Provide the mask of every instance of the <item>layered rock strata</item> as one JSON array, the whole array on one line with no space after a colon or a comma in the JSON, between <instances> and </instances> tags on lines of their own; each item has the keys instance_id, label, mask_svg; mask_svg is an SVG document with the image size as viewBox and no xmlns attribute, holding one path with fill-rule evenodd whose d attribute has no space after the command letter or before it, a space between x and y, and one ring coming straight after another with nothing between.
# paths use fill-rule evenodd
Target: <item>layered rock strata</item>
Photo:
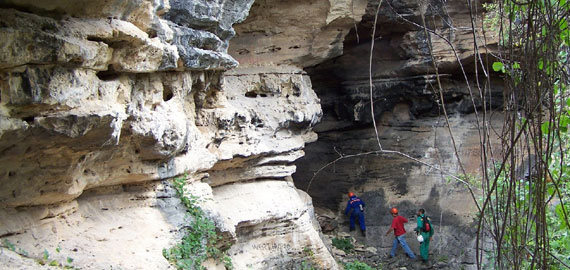
<instances>
[{"instance_id":1,"label":"layered rock strata","mask_svg":"<svg viewBox=\"0 0 570 270\"><path fill-rule=\"evenodd\" d=\"M335 269L337 265L319 236L310 197L295 188L290 177L295 171L294 161L303 156L305 143L317 140L312 128L322 116L319 100L312 89L311 81L302 68L341 54L344 36L364 12L364 1L298 1L298 5L286 5L281 1L228 0L206 1L173 0L169 1L8 1L1 2L0 17L1 46L0 75L0 184L0 236L17 247L16 252L2 248L2 268L38 268L36 260L47 249L52 258L62 262L71 256L74 265L83 269L167 269L169 265L160 252L180 239L188 220L167 179L187 173L191 192L206 199L203 206L214 220L226 243L234 243L229 253L238 269L277 269L285 265L293 267L307 260L322 268ZM277 41L276 56L262 56L272 36ZM254 37L262 29L269 29L259 39ZM245 21L233 30L232 25L248 17ZM256 56L249 59L245 51L254 52ZM225 72L239 64L244 67ZM223 266L211 264L212 270ZM312 249L311 256L302 251Z\"/></svg>"},{"instance_id":2,"label":"layered rock strata","mask_svg":"<svg viewBox=\"0 0 570 270\"><path fill-rule=\"evenodd\" d=\"M436 232L432 245L433 259L445 257L449 263L448 269L475 267L474 246L475 233L471 224L477 208L467 188L439 171L398 154L359 154L380 150L372 124L370 97L370 78L373 86L374 113L383 149L399 151L413 158L432 165L449 174L461 175L465 173L474 176L481 171L480 131L489 134L495 158L501 155L497 138L501 131L502 117L500 112L482 113L483 109L501 108L502 102L502 84L498 76L476 62L476 48L481 54L481 59L493 61L489 53L496 44L481 28L481 6L473 6L475 30L471 25L469 9L466 1L383 1L376 26L373 21L379 1L370 1L362 21L345 39L343 55L306 69L323 106L323 119L315 128L320 140L304 148L308 155L296 162L298 169L294 175L295 183L300 189L307 190L317 207L336 211L338 218L322 226L329 230L338 222L340 231L348 229L348 220L342 217L348 191L356 192L367 203L366 218L368 232L365 238L354 235L358 241L377 248L381 253L390 251L393 236L385 237L383 233L389 228L392 219L387 210L397 206L401 214L413 222L417 208L425 208L434 221ZM371 79L369 71L372 26L376 28ZM415 252L420 252L416 241L411 233L408 240ZM343 159L322 168L339 157L357 155ZM449 117L449 128L442 109L443 104ZM432 58L436 60L438 74L434 71ZM423 28L424 19L429 33L429 38ZM487 126L482 125L483 116L489 121ZM455 154L455 147L461 160L461 167ZM414 223L405 227L410 231L414 229ZM486 103L482 104L481 96L486 96ZM451 134L456 142L454 147Z\"/></svg>"}]
</instances>

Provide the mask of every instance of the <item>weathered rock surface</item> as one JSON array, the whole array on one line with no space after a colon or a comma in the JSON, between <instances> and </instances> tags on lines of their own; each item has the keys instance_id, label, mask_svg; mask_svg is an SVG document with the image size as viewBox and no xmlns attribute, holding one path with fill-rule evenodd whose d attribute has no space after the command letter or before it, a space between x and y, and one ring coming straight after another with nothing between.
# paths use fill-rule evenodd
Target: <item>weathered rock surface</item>
<instances>
[{"instance_id":1,"label":"weathered rock surface","mask_svg":"<svg viewBox=\"0 0 570 270\"><path fill-rule=\"evenodd\" d=\"M254 3L251 10L251 15L242 23L235 27L237 35L232 41L228 51L239 61L241 66L290 65L305 67L312 66L332 57L342 55L344 38L355 24L359 22L365 11L368 0L332 0L326 1L320 0L316 1L294 0L290 1L260 0Z\"/></svg>"},{"instance_id":2,"label":"weathered rock surface","mask_svg":"<svg viewBox=\"0 0 570 270\"><path fill-rule=\"evenodd\" d=\"M234 266L238 269L294 269L300 266L303 261L308 262L322 269L337 269L336 263L319 236L318 223L314 220L314 216L311 198L305 193L296 189L289 177L289 180L278 181L270 180L259 180L251 183L226 185L213 189L213 200L206 207L219 214L220 228L229 228L228 232L233 236L235 242L228 253L235 259ZM255 198L256 202L251 201L244 198Z\"/></svg>"},{"instance_id":3,"label":"weathered rock surface","mask_svg":"<svg viewBox=\"0 0 570 270\"><path fill-rule=\"evenodd\" d=\"M39 267L33 258L40 258L46 249L52 258L64 263L68 256L74 259L73 265L85 269L165 269L171 267L162 256L162 249L172 246L180 237L186 222L183 209L166 180L187 172L193 192L210 199L204 206L232 247L230 252L237 269L278 269L284 266L297 267L306 260L324 269L337 269L336 263L320 237L310 198L295 188L290 177L297 170L293 162L303 156L305 143L315 141L317 135L311 130L322 116L320 102L312 88L311 80L302 68L341 54L343 38L364 13L366 1L299 1L298 6L280 1L258 1L249 12L254 0L88 1L7 1L0 2L0 88L0 236L29 255L19 256L4 247L0 267L10 269L34 269ZM253 37L262 28L271 32L277 47L292 46L290 54L270 53L250 64L237 50L258 51L270 42ZM243 67L229 71L240 61Z\"/></svg>"},{"instance_id":4,"label":"weathered rock surface","mask_svg":"<svg viewBox=\"0 0 570 270\"><path fill-rule=\"evenodd\" d=\"M18 230L18 236L3 238L13 243L19 251L23 250L32 258L42 258L44 250L48 252L50 261L55 260L65 264L68 257L73 258L72 266L88 269L169 269L169 264L162 256L162 249L174 244L181 228L187 223L184 217L183 207L176 198L174 190L166 183L155 182L142 184L98 188L85 192L78 200L65 204L60 204L57 208L40 206L27 209L7 210L0 215L3 221L2 232L3 236L11 229ZM41 267L35 261L21 265L19 259L1 260L5 264L3 269L37 269ZM27 229L20 231L22 227Z\"/></svg>"},{"instance_id":5,"label":"weathered rock surface","mask_svg":"<svg viewBox=\"0 0 570 270\"><path fill-rule=\"evenodd\" d=\"M417 208L425 208L434 221L436 232L432 246L434 265L441 256L448 258L445 269L453 269L475 267L472 248L475 235L471 225L475 204L466 188L433 169L397 154L370 154L343 159L323 169L315 177L315 172L342 155L350 155L379 150L372 122L370 105L369 64L372 27L378 1L370 1L360 24L345 38L343 55L306 69L323 106L323 119L315 128L320 140L305 147L306 156L296 162L298 168L293 177L299 189L306 190L312 178L312 183L308 192L317 208L317 214L335 212L339 218L323 220L323 230L335 223L339 224L337 231L348 231L348 220L343 217L347 191L355 191L366 203L367 237L354 233L357 241L376 248L382 260L390 248L394 237L383 236L391 224L390 207L396 207L413 223ZM462 174L442 109L437 79L433 66L431 53L437 62L445 107L450 118L449 123L462 164L467 175L480 171L479 134L475 109L481 114L482 105L479 97L478 82L490 102L485 105L487 109L502 106L502 88L499 79L491 75L488 81L484 79L481 65L475 65L474 47L484 52L482 58L492 47L484 47L480 16L475 17L476 29L472 29L466 1L383 1L378 18L373 55L372 74L374 113L379 132L379 139L383 149L399 151L419 160L440 168L447 173ZM500 112L484 116L490 120L489 132L495 136L501 128L502 118ZM422 15L429 27L442 37L430 33L433 52L429 50L426 36L422 28ZM417 241L410 233L408 241L415 252L419 253ZM498 141L493 141L496 156L500 155ZM387 269L398 269L407 265L393 264ZM479 43L474 46L473 37L474 30ZM409 224L408 231L413 231L414 224ZM481 75L477 83L476 70ZM465 75L471 88L466 87ZM457 52L457 58L450 46ZM449 44L440 37L448 39Z\"/></svg>"},{"instance_id":6,"label":"weathered rock surface","mask_svg":"<svg viewBox=\"0 0 570 270\"><path fill-rule=\"evenodd\" d=\"M347 189L357 191L368 204L368 236L356 239L367 244L358 247L359 253L379 259L392 242L381 234L390 222L383 210L394 205L409 217L420 204L436 221L437 235L433 245L434 252L454 258L444 267L473 264L472 252L463 249L472 238L468 224L473 206L463 187L445 183L444 176L401 157L381 155L346 159L322 171L315 179L308 195L295 187L305 188L314 171L341 154L348 154L377 149L368 102L368 62L372 25L378 0L255 0L108 0L54 1L8 0L0 2L0 231L0 237L14 244L17 252L1 248L0 267L10 269L36 269L45 249L59 262L74 258L73 265L85 269L170 269L161 249L172 246L181 236L186 222L184 212L167 179L187 173L191 192L205 199L203 206L225 238L236 269L298 269L304 262L323 269L339 268L319 231L336 232L346 227L346 220L336 217ZM457 173L458 168L440 110L433 86L436 82L431 61L431 52L438 61L446 106L458 148L467 173L478 167L478 137L472 112L483 104L476 98L473 107L459 64L464 65L471 85L477 85L473 72L484 73L480 65L474 65L473 48L483 51L490 48L472 44L472 34L481 37L480 29L473 30L464 1L421 1L387 1L380 10L373 67L374 101L382 145ZM430 34L434 52L428 50L425 33L420 26L424 15L428 26L453 44L457 56L443 39ZM494 101L486 106L500 106L500 90L480 82ZM311 196L320 208L315 216ZM222 267L212 262L211 269ZM416 24L405 23L402 17Z\"/></svg>"},{"instance_id":7,"label":"weathered rock surface","mask_svg":"<svg viewBox=\"0 0 570 270\"><path fill-rule=\"evenodd\" d=\"M415 227L415 214L418 208L425 208L432 219L436 229L434 239L431 245L434 260L443 256L453 259L453 263L475 264L471 248L474 235L472 222L476 208L466 187L435 170L398 155L388 154L377 155L373 154L341 160L323 170L314 178L309 191L317 207L317 213L321 212L321 208L335 209L338 218L328 222L337 222L339 226L338 231L348 231L348 220L340 212L344 211L347 190L355 191L366 203L366 214L367 236L362 238L358 232L354 234L358 241L367 245L376 247L381 255L385 255L391 248L393 236L383 236L390 226L392 218L387 211L392 207L397 207L402 215L410 220L407 231L412 232ZM441 168L447 172L460 172L444 119L436 117L402 121L391 117L392 123L379 126L380 140L384 149L400 151L420 160ZM335 150L344 155L356 154L377 149L374 131L369 128L349 130L320 132L318 141L307 146L307 155L298 162L298 171L294 176L298 187L305 190L313 173L329 162L339 157ZM456 115L449 119L458 148L461 160L467 172L472 173L479 169L479 143L473 117ZM407 240L414 252L419 253L419 246L413 233L409 233ZM502 119L499 114L493 124L495 129L500 129ZM451 265L449 269L453 269L457 265Z\"/></svg>"}]
</instances>

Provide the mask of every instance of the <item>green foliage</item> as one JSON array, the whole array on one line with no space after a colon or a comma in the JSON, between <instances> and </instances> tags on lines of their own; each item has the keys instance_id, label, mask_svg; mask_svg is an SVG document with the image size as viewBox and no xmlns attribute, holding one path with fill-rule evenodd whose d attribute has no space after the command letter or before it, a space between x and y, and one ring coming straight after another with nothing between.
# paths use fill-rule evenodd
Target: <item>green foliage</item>
<instances>
[{"instance_id":1,"label":"green foliage","mask_svg":"<svg viewBox=\"0 0 570 270\"><path fill-rule=\"evenodd\" d=\"M305 261L307 260L303 260L301 263L300 268L302 270L315 270L318 269L314 267L311 262ZM303 249L303 255L311 259L314 257L314 252L309 246L305 246Z\"/></svg>"},{"instance_id":2,"label":"green foliage","mask_svg":"<svg viewBox=\"0 0 570 270\"><path fill-rule=\"evenodd\" d=\"M29 257L29 255L27 251L21 248L18 248L18 249L17 253L23 256L28 257Z\"/></svg>"},{"instance_id":3,"label":"green foliage","mask_svg":"<svg viewBox=\"0 0 570 270\"><path fill-rule=\"evenodd\" d=\"M562 211L562 205L558 204L554 209L554 211L549 211L547 214L547 222L550 233L550 237L549 242L552 254L563 262L567 265L570 265L570 229L569 229ZM563 268L561 263L556 260L552 260L553 267L559 267L559 270ZM566 213L570 213L570 207L567 205L565 205Z\"/></svg>"},{"instance_id":4,"label":"green foliage","mask_svg":"<svg viewBox=\"0 0 570 270\"><path fill-rule=\"evenodd\" d=\"M483 198L479 202L485 201L485 207L480 217L484 218L482 224L493 237L493 249L488 249L486 269L559 269L570 263L570 244L568 218L570 187L570 163L567 158L570 154L568 129L570 122L570 97L567 89L570 82L568 74L570 47L570 30L568 26L570 1L564 0L531 0L527 1L498 0L483 5L485 12L483 26L485 33L491 36L496 33L499 40L498 60L492 64L492 70L505 74L506 92L514 98L505 102L505 110L518 113L512 118L507 116L506 127L515 134L523 134L522 140L503 138L507 148L515 149L510 158L505 160L504 169L498 172L498 167L491 167L482 185ZM525 172L529 177L522 177Z\"/></svg>"},{"instance_id":5,"label":"green foliage","mask_svg":"<svg viewBox=\"0 0 570 270\"><path fill-rule=\"evenodd\" d=\"M363 262L361 262L357 260L357 261L352 262L344 264L344 266L345 270L374 270L374 268Z\"/></svg>"},{"instance_id":6,"label":"green foliage","mask_svg":"<svg viewBox=\"0 0 570 270\"><path fill-rule=\"evenodd\" d=\"M302 261L301 264L300 269L303 270L316 270L317 268L315 267L310 263L306 261Z\"/></svg>"},{"instance_id":7,"label":"green foliage","mask_svg":"<svg viewBox=\"0 0 570 270\"><path fill-rule=\"evenodd\" d=\"M545 160L549 160L549 170L553 177L546 176L547 198L558 198L554 203L549 199L550 205L545 212L551 257L549 261L550 269L563 269L563 264L570 265L570 230L565 214L570 214L570 206L567 200L570 196L570 161L563 158L570 155L570 134L566 132L560 132L560 136L555 145L555 151ZM522 235L535 231L537 227L536 219L526 219L505 223L506 228L501 253L508 258L512 255L508 252L517 246L523 246L529 250L534 250L536 245L534 237L523 238ZM532 203L533 193L537 188L535 183L531 180L525 179L518 179L516 185L518 186L517 195L511 203L515 215L523 216L527 212L531 212L533 217L538 215ZM507 204L501 194L505 194L510 185L509 166L506 165L502 173L497 176L497 182L496 195L491 197L489 205L493 205L495 211L484 213L489 222L495 218L495 222L502 222L502 216L506 211ZM497 250L486 252L486 262L485 269L497 269L495 265L497 254ZM532 256L524 256L518 263L525 269L531 269ZM544 134L554 131L551 129L541 128ZM490 171L491 179L496 176Z\"/></svg>"},{"instance_id":8,"label":"green foliage","mask_svg":"<svg viewBox=\"0 0 570 270\"><path fill-rule=\"evenodd\" d=\"M172 247L167 249L163 249L163 256L177 268L186 270L193 269L204 269L202 263L209 258L220 260L227 269L233 269L231 258L217 247L218 241L222 238L217 234L215 224L206 215L200 206L198 206L198 198L185 193L186 175L174 179L173 184L177 195L186 209L186 216L190 221L190 225L179 243Z\"/></svg>"},{"instance_id":9,"label":"green foliage","mask_svg":"<svg viewBox=\"0 0 570 270\"><path fill-rule=\"evenodd\" d=\"M505 72L505 68L503 63L499 62L494 62L492 66L493 70L496 72L500 72L504 73Z\"/></svg>"},{"instance_id":10,"label":"green foliage","mask_svg":"<svg viewBox=\"0 0 570 270\"><path fill-rule=\"evenodd\" d=\"M550 135L554 138L553 149L555 149L547 159L550 175L547 179L547 192L549 197L558 198L558 201L551 203L551 207L546 213L546 220L549 233L549 244L552 255L560 260L566 265L570 265L570 232L570 227L567 219L570 212L570 179L570 160L567 158L570 154L570 134L567 129L570 124L570 100L567 96L567 86L559 82L555 86L554 92L555 98L554 102L557 104L557 118L552 122L547 122L541 126L541 130L545 136ZM551 260L552 266L562 268L562 263L557 260Z\"/></svg>"},{"instance_id":11,"label":"green foliage","mask_svg":"<svg viewBox=\"0 0 570 270\"><path fill-rule=\"evenodd\" d=\"M498 10L498 6L497 3L483 3L482 5L484 9L485 13L484 14L483 25L486 32L491 38L495 38L499 32L499 28L500 18Z\"/></svg>"},{"instance_id":12,"label":"green foliage","mask_svg":"<svg viewBox=\"0 0 570 270\"><path fill-rule=\"evenodd\" d=\"M349 238L338 238L336 237L332 239L332 245L338 249L342 250L347 253L349 253L353 251L354 250L354 246Z\"/></svg>"},{"instance_id":13,"label":"green foliage","mask_svg":"<svg viewBox=\"0 0 570 270\"><path fill-rule=\"evenodd\" d=\"M570 134L559 125L560 136L555 145L559 151L554 151L550 157L549 170L552 175L552 179L547 179L547 192L549 196L559 198L559 202L553 203L546 215L546 220L550 237L549 242L552 254L566 264L570 265L570 237L570 227L566 218L570 213L570 201L567 199L570 198L570 162L567 158L570 153ZM562 264L557 260L553 260L551 265L562 268ZM565 129L568 124L564 122Z\"/></svg>"},{"instance_id":14,"label":"green foliage","mask_svg":"<svg viewBox=\"0 0 570 270\"><path fill-rule=\"evenodd\" d=\"M2 246L8 249L9 250L19 254L26 257L29 257L29 255L27 251L21 248L17 247L12 242L7 239L3 239L2 244Z\"/></svg>"},{"instance_id":15,"label":"green foliage","mask_svg":"<svg viewBox=\"0 0 570 270\"><path fill-rule=\"evenodd\" d=\"M233 263L231 258L226 254L225 253L222 257L222 262L227 270L235 269L234 268Z\"/></svg>"},{"instance_id":16,"label":"green foliage","mask_svg":"<svg viewBox=\"0 0 570 270\"><path fill-rule=\"evenodd\" d=\"M313 257L314 255L314 251L308 246L307 246L303 248L303 253L306 255L304 256Z\"/></svg>"},{"instance_id":17,"label":"green foliage","mask_svg":"<svg viewBox=\"0 0 570 270\"><path fill-rule=\"evenodd\" d=\"M64 269L77 269L72 265L73 259L70 257L66 257L65 264L55 259L50 259L50 252L46 249L41 253L41 257L31 257L27 251L17 246L7 239L2 239L2 246L24 257L34 259L38 264L61 268ZM58 245L55 251L59 254L63 249Z\"/></svg>"},{"instance_id":18,"label":"green foliage","mask_svg":"<svg viewBox=\"0 0 570 270\"><path fill-rule=\"evenodd\" d=\"M77 268L72 265L73 260L71 257L67 257L65 261L66 262L60 262L60 261L56 259L50 258L50 254L48 250L44 249L42 253L42 257L41 258L37 258L35 259L38 264L43 265L60 268L63 269L75 269ZM26 257L29 257L27 253L24 250L20 249L19 254ZM62 250L61 246L57 246L55 251L59 254Z\"/></svg>"},{"instance_id":19,"label":"green foliage","mask_svg":"<svg viewBox=\"0 0 570 270\"><path fill-rule=\"evenodd\" d=\"M3 239L3 246L10 250L14 252L16 252L16 248L14 244L12 243L7 239Z\"/></svg>"}]
</instances>

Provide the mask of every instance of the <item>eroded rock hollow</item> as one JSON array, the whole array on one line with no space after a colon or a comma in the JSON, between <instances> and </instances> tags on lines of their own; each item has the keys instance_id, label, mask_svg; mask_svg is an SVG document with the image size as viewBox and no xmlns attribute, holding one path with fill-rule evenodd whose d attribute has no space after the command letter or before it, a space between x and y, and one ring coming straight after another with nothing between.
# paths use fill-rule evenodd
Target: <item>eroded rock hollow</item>
<instances>
[{"instance_id":1,"label":"eroded rock hollow","mask_svg":"<svg viewBox=\"0 0 570 270\"><path fill-rule=\"evenodd\" d=\"M480 132L489 132L497 157L500 147L496 138L501 129L503 118L499 110L502 105L502 84L499 77L489 73L488 68L475 63L474 52L479 51L484 58L494 50L493 35L471 27L469 8L466 1L384 1L379 10L377 24L374 24L378 1L370 1L361 22L345 37L343 54L306 69L323 108L323 119L314 127L319 139L305 148L306 155L297 162L297 171L293 176L296 186L308 192L313 199L324 230L348 231L348 219L343 216L348 191L356 192L367 204L366 217L368 234L364 239L356 235L357 239L387 254L390 250L393 238L384 236L391 223L390 208L397 207L401 215L413 221L419 208L425 208L436 227L436 240L431 244L432 252L443 262L440 267L452 269L475 267L474 247L475 231L473 223L476 204L464 184L450 178L449 174L469 176L481 171ZM408 242L417 253L420 247L413 234L408 234ZM376 27L372 66L369 65L372 33ZM371 106L378 128L378 135L373 131ZM490 126L480 127L482 117L489 119ZM480 14L474 17L474 25L481 25ZM415 222L405 226L409 232L415 230ZM490 109L499 109L491 114L481 112ZM487 97L485 105L480 101L483 94ZM482 79L482 73L489 74L488 79ZM475 35L480 43L472 42ZM438 66L436 73L433 58ZM389 265L397 270L397 264Z\"/></svg>"},{"instance_id":2,"label":"eroded rock hollow","mask_svg":"<svg viewBox=\"0 0 570 270\"><path fill-rule=\"evenodd\" d=\"M83 269L167 269L171 266L161 253L181 238L188 219L169 179L186 174L189 192L203 200L202 206L224 239L235 269L292 269L308 261L322 270L339 268L314 213L313 200L322 214L338 210L346 190L358 191L368 203L370 234L361 242L384 249L389 240L378 235L390 221L383 213L386 208L397 205L408 215L420 204L431 210L438 220L443 235L435 250L449 244L460 246L470 241L468 212L473 208L462 188L444 184L439 173L399 156L365 156L342 161L312 177L321 166L342 155L377 149L368 100L368 63L376 0L110 0L52 1L0 0L0 237L18 250L4 246L0 255L1 269L35 269L41 266L34 260L49 250L57 261L72 257L74 266ZM418 25L423 17L455 46L457 58L445 42L430 34L434 56L438 61L446 106L458 148L468 171L478 167L475 109L483 104L472 104L459 63L465 65L469 84L475 84L472 33L464 2L452 0L444 7L436 1L428 1L421 6L415 1L392 1L382 5L378 22L373 68L374 108L382 145L430 163L438 162L451 173L459 171L434 88L436 81L425 33ZM469 250L457 254L457 263L472 264ZM500 106L500 88L483 93L494 96ZM207 269L223 269L223 265L208 261Z\"/></svg>"}]
</instances>

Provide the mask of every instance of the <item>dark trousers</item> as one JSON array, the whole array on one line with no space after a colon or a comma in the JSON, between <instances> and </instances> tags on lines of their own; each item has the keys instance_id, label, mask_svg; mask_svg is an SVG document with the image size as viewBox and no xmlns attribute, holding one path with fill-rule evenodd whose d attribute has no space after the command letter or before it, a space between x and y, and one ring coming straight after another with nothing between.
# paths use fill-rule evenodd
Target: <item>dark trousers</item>
<instances>
[{"instance_id":1,"label":"dark trousers","mask_svg":"<svg viewBox=\"0 0 570 270\"><path fill-rule=\"evenodd\" d=\"M355 229L355 222L358 218L358 222L361 230L364 231L366 230L365 222L364 213L360 212L356 213L357 212L353 212L350 216L350 229L353 230Z\"/></svg>"}]
</instances>

